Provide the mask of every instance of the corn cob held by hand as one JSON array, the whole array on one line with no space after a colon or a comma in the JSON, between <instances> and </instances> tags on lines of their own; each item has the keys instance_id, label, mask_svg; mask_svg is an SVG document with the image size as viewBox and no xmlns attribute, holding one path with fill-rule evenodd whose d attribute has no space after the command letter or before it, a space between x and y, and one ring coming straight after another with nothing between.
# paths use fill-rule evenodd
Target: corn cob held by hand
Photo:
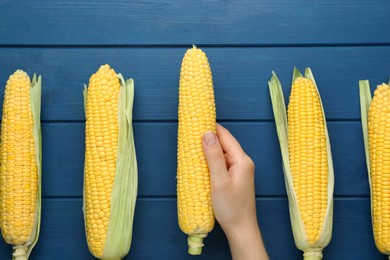
<instances>
[{"instance_id":1,"label":"corn cob held by hand","mask_svg":"<svg viewBox=\"0 0 390 260\"><path fill-rule=\"evenodd\" d=\"M374 93L374 97L372 98L368 80L362 80L359 82L360 88L361 118L364 140L367 166L369 177L371 196L371 210L373 231L376 246L380 252L390 256L390 164L390 133L389 129L390 121L390 89L389 85L384 83L378 86Z\"/></svg>"},{"instance_id":2,"label":"corn cob held by hand","mask_svg":"<svg viewBox=\"0 0 390 260\"><path fill-rule=\"evenodd\" d=\"M109 65L103 65L90 79L88 88L84 87L84 96L86 119L86 149L85 158L83 207L87 240L89 249L94 256L101 259L121 259L128 253L131 244L134 213L137 193L137 165L132 126L132 113L134 93L134 84L132 79L124 80L121 74L117 74Z\"/></svg>"},{"instance_id":3,"label":"corn cob held by hand","mask_svg":"<svg viewBox=\"0 0 390 260\"><path fill-rule=\"evenodd\" d=\"M204 52L194 46L192 49L187 50L182 62L180 77L178 118L178 152L177 185L178 215L179 225L182 231L188 235L188 254L197 255L201 254L203 245L203 240L214 227L214 217L211 203L210 184L210 176L207 163L202 148L202 135L207 131L216 131L216 115L212 77L209 62Z\"/></svg>"},{"instance_id":4,"label":"corn cob held by hand","mask_svg":"<svg viewBox=\"0 0 390 260\"><path fill-rule=\"evenodd\" d=\"M333 200L334 178L331 152L325 117L319 93L311 70L307 68L304 76L295 68L294 72L287 116L283 94L280 82L274 72L269 82L269 86L277 131L281 149L286 186L289 202L290 217L296 246L304 252L304 259L322 259L322 251L330 242L332 230Z\"/></svg>"},{"instance_id":5,"label":"corn cob held by hand","mask_svg":"<svg viewBox=\"0 0 390 260\"><path fill-rule=\"evenodd\" d=\"M40 116L41 90L41 77L34 76L31 83L28 74L21 70L17 70L8 80L6 85L4 98L1 128L1 135L0 154L1 158L0 177L0 225L3 237L6 242L13 245L14 250L12 259L19 260L28 259L29 256L39 237L41 209L41 139Z\"/></svg>"}]
</instances>

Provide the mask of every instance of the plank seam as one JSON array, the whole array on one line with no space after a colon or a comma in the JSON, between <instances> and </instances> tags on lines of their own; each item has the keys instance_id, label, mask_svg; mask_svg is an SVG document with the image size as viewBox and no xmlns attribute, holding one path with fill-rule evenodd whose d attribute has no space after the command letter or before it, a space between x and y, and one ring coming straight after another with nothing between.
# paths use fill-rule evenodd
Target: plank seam
<instances>
[{"instance_id":1,"label":"plank seam","mask_svg":"<svg viewBox=\"0 0 390 260\"><path fill-rule=\"evenodd\" d=\"M222 123L272 123L275 121L272 119L218 119L217 122ZM175 119L135 119L134 118L133 123L176 123L179 122ZM85 120L41 120L41 123L49 124L51 123L55 124L56 123L85 123ZM327 119L327 122L360 122L360 119L348 118L337 118L332 119Z\"/></svg>"},{"instance_id":2,"label":"plank seam","mask_svg":"<svg viewBox=\"0 0 390 260\"><path fill-rule=\"evenodd\" d=\"M197 44L198 47L203 48L275 48L289 48L294 47L298 48L335 47L377 47L390 46L390 42L385 42L381 43L301 43L279 44L275 43L257 44ZM0 44L0 48L159 48L163 49L176 48L187 48L192 47L192 44Z\"/></svg>"},{"instance_id":3,"label":"plank seam","mask_svg":"<svg viewBox=\"0 0 390 260\"><path fill-rule=\"evenodd\" d=\"M175 200L178 198L174 195L141 195L136 198L138 199L156 199L160 200L161 199ZM334 196L334 199L336 200L343 199L341 200L348 199L366 199L371 197L368 195L337 195L339 196ZM256 195L255 199L287 199L287 195ZM43 199L82 199L82 196L42 196Z\"/></svg>"}]
</instances>

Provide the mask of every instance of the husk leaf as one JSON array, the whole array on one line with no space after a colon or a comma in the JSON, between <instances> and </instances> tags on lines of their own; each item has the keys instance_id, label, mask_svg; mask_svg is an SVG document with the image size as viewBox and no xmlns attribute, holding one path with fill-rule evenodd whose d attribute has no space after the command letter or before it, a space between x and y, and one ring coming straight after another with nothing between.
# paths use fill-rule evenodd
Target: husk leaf
<instances>
[{"instance_id":1,"label":"husk leaf","mask_svg":"<svg viewBox=\"0 0 390 260\"><path fill-rule=\"evenodd\" d=\"M138 175L132 123L132 114L134 94L134 83L132 79L124 80L122 74L117 74L122 84L119 96L119 123L118 146L116 169L116 173L113 190L111 197L111 209L106 241L102 259L122 259L129 251L132 238L133 223L137 192Z\"/></svg>"},{"instance_id":2,"label":"husk leaf","mask_svg":"<svg viewBox=\"0 0 390 260\"><path fill-rule=\"evenodd\" d=\"M271 78L268 82L269 86L276 127L282 155L284 175L289 204L289 208L292 227L295 243L298 249L304 251L304 259L322 259L322 249L327 246L331 238L332 230L333 208L333 189L334 185L333 166L330 145L327 128L326 127L326 120L324 115L324 121L326 133L328 160L328 197L327 210L324 223L319 241L314 245L309 245L307 238L302 218L300 213L296 195L293 185L293 179L289 162L288 137L288 127L286 107L281 85L274 71ZM318 93L318 89L316 85L310 69L306 69L305 77L312 80L315 85ZM303 77L297 68L294 68L292 82L294 82L296 78Z\"/></svg>"},{"instance_id":3,"label":"husk leaf","mask_svg":"<svg viewBox=\"0 0 390 260\"><path fill-rule=\"evenodd\" d=\"M272 72L272 78L268 81L276 127L281 151L286 190L288 197L290 215L294 238L296 244L298 248L303 247L305 243L306 237L304 226L300 215L295 191L293 187L293 181L289 161L288 138L288 128L286 107L282 90L281 84L276 75L275 72Z\"/></svg>"},{"instance_id":4,"label":"husk leaf","mask_svg":"<svg viewBox=\"0 0 390 260\"><path fill-rule=\"evenodd\" d=\"M372 97L369 82L368 80L361 80L360 79L359 84L360 104L362 129L364 144L366 159L366 164L368 176L370 191L370 199L371 217L372 221L373 219L373 212L372 208L373 204L373 199L371 179L370 168L370 155L369 150L368 127L368 114L370 106L372 101Z\"/></svg>"},{"instance_id":5,"label":"husk leaf","mask_svg":"<svg viewBox=\"0 0 390 260\"><path fill-rule=\"evenodd\" d=\"M34 123L33 128L33 134L35 149L36 160L37 164L38 184L36 211L35 215L33 231L31 236L29 240L25 245L12 247L14 250L12 260L23 260L28 258L37 242L39 237L40 230L41 208L41 190L42 158L42 149L41 126L40 120L41 104L41 76L37 77L35 73L31 82L30 95L30 101L33 120Z\"/></svg>"},{"instance_id":6,"label":"husk leaf","mask_svg":"<svg viewBox=\"0 0 390 260\"><path fill-rule=\"evenodd\" d=\"M364 142L365 151L366 159L366 163L367 169L370 188L371 191L371 187L370 168L369 147L368 138L368 113L370 105L372 101L372 99L369 82L368 80L360 80L359 83L360 102L361 116L362 129Z\"/></svg>"},{"instance_id":7,"label":"husk leaf","mask_svg":"<svg viewBox=\"0 0 390 260\"><path fill-rule=\"evenodd\" d=\"M296 68L298 67L294 67L292 81L292 85L296 79L304 76L301 74L301 72Z\"/></svg>"}]
</instances>

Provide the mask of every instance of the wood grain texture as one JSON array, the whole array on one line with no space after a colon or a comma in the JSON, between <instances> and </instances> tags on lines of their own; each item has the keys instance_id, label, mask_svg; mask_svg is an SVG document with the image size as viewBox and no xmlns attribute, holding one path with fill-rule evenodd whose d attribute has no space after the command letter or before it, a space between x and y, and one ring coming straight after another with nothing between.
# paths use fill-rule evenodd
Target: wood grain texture
<instances>
[{"instance_id":1,"label":"wood grain texture","mask_svg":"<svg viewBox=\"0 0 390 260\"><path fill-rule=\"evenodd\" d=\"M124 259L194 259L187 253L186 236L179 229L177 222L176 199L138 199L134 223L133 241L129 255ZM45 199L43 203L43 219L40 239L29 260L74 259L80 260L87 259L94 259L88 250L85 238L83 218L81 209L82 205L81 199ZM373 259L386 259L375 249L370 221L369 199L365 198L345 198L335 199L334 210L334 218L333 239L325 250L324 259L349 259L353 254L353 259L360 260ZM302 259L301 253L296 248L293 241L286 198L259 198L257 202L257 210L259 223L267 249L271 259L280 260L286 259L297 260ZM229 259L230 255L227 240L218 224L205 240L205 245L202 255L198 259ZM0 241L0 259L9 259L11 252L10 247Z\"/></svg>"},{"instance_id":2,"label":"wood grain texture","mask_svg":"<svg viewBox=\"0 0 390 260\"><path fill-rule=\"evenodd\" d=\"M306 1L269 0L265 1L248 0L206 1L158 1L154 0L142 1L129 1L121 0L113 2L105 0L93 1L89 0L79 1L47 0L38 2L29 0L22 3L14 1L0 1L0 13L0 44L76 44L80 45L115 44L196 44L338 44L371 43L390 43L390 37L387 30L390 26L390 19L388 19L389 2L385 0L364 1L348 0L316 1L310 4Z\"/></svg>"},{"instance_id":3,"label":"wood grain texture","mask_svg":"<svg viewBox=\"0 0 390 260\"><path fill-rule=\"evenodd\" d=\"M327 1L247 0L164 1L150 0L143 1L65 0L18 1L4 0L0 2L0 104L2 104L6 79L17 69L24 69L31 75L35 72L43 76L42 96L43 144L43 207L41 235L37 246L33 251L30 260L94 259L87 249L82 212L82 195L84 152L84 113L82 93L83 86L100 65L107 63L127 78L132 77L135 81L134 127L139 169L139 194L137 202L132 248L126 259L191 259L187 253L186 236L178 229L176 202L176 146L178 85L181 61L187 48L196 43L206 52L212 68L215 90L218 121L230 130L257 165L255 177L258 219L271 259L302 259L302 254L295 247L292 235L279 146L276 133L267 82L274 69L283 85L284 95L288 99L293 66L302 70L311 66L320 91L327 119L335 169L335 195L333 239L325 250L324 259L386 259L375 247L372 234L368 183L360 121L358 80L369 79L373 90L376 84L388 81L390 72L390 0L331 0ZM228 244L220 226L216 227L205 241L204 253L199 259L230 259ZM10 259L12 249L0 239L0 259Z\"/></svg>"},{"instance_id":4,"label":"wood grain texture","mask_svg":"<svg viewBox=\"0 0 390 260\"><path fill-rule=\"evenodd\" d=\"M362 79L371 79L372 89L377 84L388 81L390 66L390 46L386 47L321 47L299 48L203 48L207 54L212 68L217 110L217 119L222 120L273 120L267 81L270 77L271 71L275 70L283 85L286 99L289 95L293 67L296 66L302 70L306 67L311 67L316 78L324 105L326 115L328 119L360 120L358 89L358 81ZM135 97L134 120L177 120L178 85L181 61L187 48L0 48L0 85L5 85L7 78L18 68L28 71L30 75L35 72L43 75L42 100L42 120L60 121L84 120L84 115L82 93L83 85L88 83L89 78L102 64L109 63L116 71L122 73L127 78L132 77L135 81ZM2 103L3 92L1 87L0 95Z\"/></svg>"},{"instance_id":5,"label":"wood grain texture","mask_svg":"<svg viewBox=\"0 0 390 260\"><path fill-rule=\"evenodd\" d=\"M48 197L82 196L84 152L84 123L43 123L43 196ZM158 123L134 123L134 131L139 173L139 196L176 196L176 139L177 123ZM266 122L225 122L221 124L229 129L256 164L256 195L261 196L285 196L286 194L279 146L274 123ZM330 122L328 125L333 155L335 174L335 195L340 196L368 196L369 192L361 129L359 122Z\"/></svg>"}]
</instances>

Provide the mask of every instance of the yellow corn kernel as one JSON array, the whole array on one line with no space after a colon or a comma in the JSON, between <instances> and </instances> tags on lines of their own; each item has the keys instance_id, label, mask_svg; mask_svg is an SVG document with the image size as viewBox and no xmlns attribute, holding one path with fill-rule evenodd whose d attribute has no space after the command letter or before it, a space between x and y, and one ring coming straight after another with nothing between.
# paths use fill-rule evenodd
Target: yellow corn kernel
<instances>
[{"instance_id":1,"label":"yellow corn kernel","mask_svg":"<svg viewBox=\"0 0 390 260\"><path fill-rule=\"evenodd\" d=\"M2 119L1 126L1 143L0 148L1 154L0 181L0 225L3 236L6 242L15 246L20 246L25 244L29 241L33 234L37 207L38 185L38 172L33 133L34 124L30 101L30 90L31 84L29 76L23 70L17 70L7 81L4 98Z\"/></svg>"},{"instance_id":2,"label":"yellow corn kernel","mask_svg":"<svg viewBox=\"0 0 390 260\"><path fill-rule=\"evenodd\" d=\"M302 77L298 77L293 84L289 100L288 111L288 141L290 161L290 165L293 178L293 184L297 199L300 212L304 225L309 244L314 245L319 240L322 230L324 224L328 197L327 191L328 181L328 164L326 140L326 133L324 123L324 118L320 98L314 83L310 80Z\"/></svg>"},{"instance_id":3,"label":"yellow corn kernel","mask_svg":"<svg viewBox=\"0 0 390 260\"><path fill-rule=\"evenodd\" d=\"M178 119L178 157L177 180L178 214L179 226L183 232L189 235L189 254L200 254L201 252L203 238L211 231L214 226L214 217L211 202L209 174L207 163L202 148L202 135L207 131L216 131L216 112L214 98L214 93L210 66L204 51L195 47L188 50L183 58L180 76Z\"/></svg>"},{"instance_id":4,"label":"yellow corn kernel","mask_svg":"<svg viewBox=\"0 0 390 260\"><path fill-rule=\"evenodd\" d=\"M85 188L86 226L87 240L91 253L96 257L101 258L105 245L110 212L111 195L112 193L116 170L116 161L118 142L118 103L120 87L120 82L114 70L108 65L102 65L96 73L92 75L89 82L87 99L86 104L86 142L85 165Z\"/></svg>"},{"instance_id":5,"label":"yellow corn kernel","mask_svg":"<svg viewBox=\"0 0 390 260\"><path fill-rule=\"evenodd\" d=\"M390 185L390 134L389 130L390 122L390 88L387 84L383 84L377 87L368 112L368 132L370 163L370 174L372 194L372 207L373 227L375 242L378 249L385 254L390 254L390 195L389 189Z\"/></svg>"}]
</instances>

